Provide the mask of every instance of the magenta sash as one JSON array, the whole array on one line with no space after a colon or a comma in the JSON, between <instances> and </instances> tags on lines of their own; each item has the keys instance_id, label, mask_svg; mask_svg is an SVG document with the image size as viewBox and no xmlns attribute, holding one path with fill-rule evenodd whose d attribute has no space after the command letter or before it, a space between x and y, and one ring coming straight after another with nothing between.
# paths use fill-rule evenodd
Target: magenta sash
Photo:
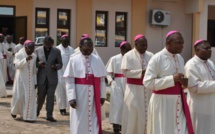
<instances>
[{"instance_id":1,"label":"magenta sash","mask_svg":"<svg viewBox=\"0 0 215 134\"><path fill-rule=\"evenodd\" d=\"M3 57L5 60L7 57L7 55L4 54Z\"/></svg>"},{"instance_id":2,"label":"magenta sash","mask_svg":"<svg viewBox=\"0 0 215 134\"><path fill-rule=\"evenodd\" d=\"M127 83L130 84L139 85L143 85L143 80L144 76L141 77L143 78L127 78Z\"/></svg>"},{"instance_id":3,"label":"magenta sash","mask_svg":"<svg viewBox=\"0 0 215 134\"><path fill-rule=\"evenodd\" d=\"M118 73L114 74L114 77L124 77L124 74L116 74Z\"/></svg>"},{"instance_id":4,"label":"magenta sash","mask_svg":"<svg viewBox=\"0 0 215 134\"><path fill-rule=\"evenodd\" d=\"M176 82L174 87L172 87L162 90L157 90L159 91L153 90L154 95L155 94L159 94L172 95L181 95L182 104L184 115L185 113L186 122L188 129L188 134L194 134L194 132L191 119L189 108L187 103L185 94L182 88L181 89L181 84L178 82Z\"/></svg>"},{"instance_id":5,"label":"magenta sash","mask_svg":"<svg viewBox=\"0 0 215 134\"><path fill-rule=\"evenodd\" d=\"M98 134L102 134L101 115L101 108L100 93L100 77L94 77L94 75L88 75L84 78L75 78L75 83L78 84L89 85L93 85L94 87L94 96L95 104L96 112L98 120L99 132Z\"/></svg>"}]
</instances>

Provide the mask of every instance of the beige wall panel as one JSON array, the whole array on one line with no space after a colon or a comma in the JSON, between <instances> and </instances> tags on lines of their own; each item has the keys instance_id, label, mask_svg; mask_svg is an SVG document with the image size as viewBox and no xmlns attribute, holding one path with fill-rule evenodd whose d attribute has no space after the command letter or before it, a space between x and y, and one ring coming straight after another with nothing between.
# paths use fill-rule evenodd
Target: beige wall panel
<instances>
[{"instance_id":1,"label":"beige wall panel","mask_svg":"<svg viewBox=\"0 0 215 134\"><path fill-rule=\"evenodd\" d=\"M147 0L132 0L132 19L131 17L132 24L131 22L132 28L132 45L134 45L133 41L134 37L138 34L140 34L140 33L145 35L146 31L146 23L149 23L146 20Z\"/></svg>"},{"instance_id":2,"label":"beige wall panel","mask_svg":"<svg viewBox=\"0 0 215 134\"><path fill-rule=\"evenodd\" d=\"M201 12L203 8L203 3L202 5L203 1L204 0L185 0L185 13L192 13Z\"/></svg>"},{"instance_id":3,"label":"beige wall panel","mask_svg":"<svg viewBox=\"0 0 215 134\"><path fill-rule=\"evenodd\" d=\"M185 8L184 4L185 4L184 0L178 0L178 2L153 2L152 0L148 0L147 7L146 34L146 36L148 40L148 50L153 52L154 53L155 53L161 50L165 47L165 36L169 30L178 30L183 35L185 43L184 44L184 48L182 52L182 56L184 57L185 61L185 62L192 57L192 14L185 14ZM150 11L153 9L167 10L172 12L171 17L171 22L169 26L162 28L161 27L153 26L149 23L150 13Z\"/></svg>"},{"instance_id":4,"label":"beige wall panel","mask_svg":"<svg viewBox=\"0 0 215 134\"><path fill-rule=\"evenodd\" d=\"M92 0L77 0L77 10L76 25L77 23L76 27L77 27L76 33L76 37L77 43L79 43L80 37L82 34L86 33L90 35L91 37L92 35L92 18L93 20L92 13Z\"/></svg>"},{"instance_id":5,"label":"beige wall panel","mask_svg":"<svg viewBox=\"0 0 215 134\"><path fill-rule=\"evenodd\" d=\"M200 20L199 22L200 18L200 13L196 12L198 13L194 13L193 16L193 33L192 38L193 36L192 43L193 44L194 44L196 40L200 39L199 38L199 34L200 30L199 32L200 26ZM192 55L196 54L194 53L194 49L192 46Z\"/></svg>"}]
</instances>

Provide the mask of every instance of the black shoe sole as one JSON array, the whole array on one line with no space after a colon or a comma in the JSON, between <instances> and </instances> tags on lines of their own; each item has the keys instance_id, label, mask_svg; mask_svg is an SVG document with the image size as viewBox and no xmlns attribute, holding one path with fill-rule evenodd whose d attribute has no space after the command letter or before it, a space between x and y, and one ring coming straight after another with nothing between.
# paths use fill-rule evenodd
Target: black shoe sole
<instances>
[{"instance_id":1,"label":"black shoe sole","mask_svg":"<svg viewBox=\"0 0 215 134\"><path fill-rule=\"evenodd\" d=\"M57 120L53 119L46 118L48 119L45 120L52 122L57 122Z\"/></svg>"},{"instance_id":2,"label":"black shoe sole","mask_svg":"<svg viewBox=\"0 0 215 134\"><path fill-rule=\"evenodd\" d=\"M16 115L11 114L12 118L16 118Z\"/></svg>"}]
</instances>

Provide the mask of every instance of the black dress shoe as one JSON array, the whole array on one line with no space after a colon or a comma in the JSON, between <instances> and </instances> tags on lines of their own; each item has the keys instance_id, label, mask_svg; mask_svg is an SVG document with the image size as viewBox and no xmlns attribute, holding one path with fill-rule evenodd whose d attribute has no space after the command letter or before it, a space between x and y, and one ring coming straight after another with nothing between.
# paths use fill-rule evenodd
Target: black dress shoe
<instances>
[{"instance_id":1,"label":"black dress shoe","mask_svg":"<svg viewBox=\"0 0 215 134\"><path fill-rule=\"evenodd\" d=\"M68 116L70 114L67 112L65 112L65 116Z\"/></svg>"},{"instance_id":2,"label":"black dress shoe","mask_svg":"<svg viewBox=\"0 0 215 134\"><path fill-rule=\"evenodd\" d=\"M66 112L64 112L60 113L64 116L66 116Z\"/></svg>"},{"instance_id":3,"label":"black dress shoe","mask_svg":"<svg viewBox=\"0 0 215 134\"><path fill-rule=\"evenodd\" d=\"M45 119L51 122L57 122L57 120L56 120L52 117Z\"/></svg>"},{"instance_id":4,"label":"black dress shoe","mask_svg":"<svg viewBox=\"0 0 215 134\"><path fill-rule=\"evenodd\" d=\"M11 114L12 117L15 118L16 118L16 115Z\"/></svg>"},{"instance_id":5,"label":"black dress shoe","mask_svg":"<svg viewBox=\"0 0 215 134\"><path fill-rule=\"evenodd\" d=\"M39 116L40 112L38 110L37 113L37 118Z\"/></svg>"},{"instance_id":6,"label":"black dress shoe","mask_svg":"<svg viewBox=\"0 0 215 134\"><path fill-rule=\"evenodd\" d=\"M25 122L30 123L34 123L36 121L24 120Z\"/></svg>"},{"instance_id":7,"label":"black dress shoe","mask_svg":"<svg viewBox=\"0 0 215 134\"><path fill-rule=\"evenodd\" d=\"M116 124L113 124L113 126L114 134L120 134L120 125Z\"/></svg>"},{"instance_id":8,"label":"black dress shoe","mask_svg":"<svg viewBox=\"0 0 215 134\"><path fill-rule=\"evenodd\" d=\"M60 109L60 111L61 115L66 116L67 115L66 110L67 109Z\"/></svg>"}]
</instances>

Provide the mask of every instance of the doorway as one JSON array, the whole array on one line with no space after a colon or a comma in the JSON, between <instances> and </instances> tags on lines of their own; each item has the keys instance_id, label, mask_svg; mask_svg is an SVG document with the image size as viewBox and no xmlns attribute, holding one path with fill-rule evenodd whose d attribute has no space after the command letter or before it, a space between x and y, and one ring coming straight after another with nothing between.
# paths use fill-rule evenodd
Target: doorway
<instances>
[{"instance_id":1,"label":"doorway","mask_svg":"<svg viewBox=\"0 0 215 134\"><path fill-rule=\"evenodd\" d=\"M13 36L12 37L13 39L14 31L13 33L14 29L14 17L12 16L7 17L3 16L0 16L0 21L1 19L0 24L0 33L4 34L4 36L9 35Z\"/></svg>"},{"instance_id":2,"label":"doorway","mask_svg":"<svg viewBox=\"0 0 215 134\"><path fill-rule=\"evenodd\" d=\"M13 6L0 5L0 33L3 33L4 36L11 35L13 41L16 45L19 41L19 38L23 36L23 37L27 38L27 16L16 16L16 8L17 7ZM5 41L6 43L6 38Z\"/></svg>"},{"instance_id":3,"label":"doorway","mask_svg":"<svg viewBox=\"0 0 215 134\"><path fill-rule=\"evenodd\" d=\"M25 37L27 40L27 16L22 16L18 17L15 17L14 20L14 33L15 37L14 35L14 40L18 43L19 42L19 38L21 37Z\"/></svg>"},{"instance_id":4,"label":"doorway","mask_svg":"<svg viewBox=\"0 0 215 134\"><path fill-rule=\"evenodd\" d=\"M27 16L23 16L17 17L9 16L11 17L0 16L0 33L2 33L5 35L3 36L10 35L11 35L12 38L14 43L17 44L19 42L19 38L22 37L28 38L27 37Z\"/></svg>"},{"instance_id":5,"label":"doorway","mask_svg":"<svg viewBox=\"0 0 215 134\"><path fill-rule=\"evenodd\" d=\"M215 13L214 15L215 10L215 6L208 6L208 23L207 36L207 40L211 43L209 44L213 47L215 47Z\"/></svg>"}]
</instances>

